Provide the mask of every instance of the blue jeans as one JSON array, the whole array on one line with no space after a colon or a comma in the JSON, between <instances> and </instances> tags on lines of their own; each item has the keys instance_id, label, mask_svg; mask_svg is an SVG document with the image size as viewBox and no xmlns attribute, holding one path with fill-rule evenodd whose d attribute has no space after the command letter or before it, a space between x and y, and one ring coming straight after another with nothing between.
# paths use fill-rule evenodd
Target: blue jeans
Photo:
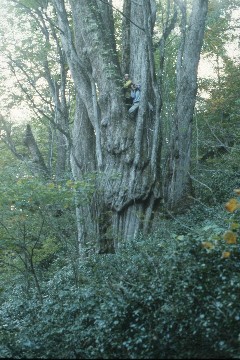
<instances>
[{"instance_id":1,"label":"blue jeans","mask_svg":"<svg viewBox=\"0 0 240 360\"><path fill-rule=\"evenodd\" d=\"M128 111L130 114L134 112L138 109L139 105L139 102L135 102L130 108Z\"/></svg>"}]
</instances>

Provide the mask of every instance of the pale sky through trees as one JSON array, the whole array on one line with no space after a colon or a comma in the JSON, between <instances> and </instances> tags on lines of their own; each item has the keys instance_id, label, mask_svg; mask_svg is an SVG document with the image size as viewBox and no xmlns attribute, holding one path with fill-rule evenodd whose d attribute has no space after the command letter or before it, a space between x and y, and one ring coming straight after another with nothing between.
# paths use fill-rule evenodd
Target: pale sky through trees
<instances>
[{"instance_id":1,"label":"pale sky through trees","mask_svg":"<svg viewBox=\"0 0 240 360\"><path fill-rule=\"evenodd\" d=\"M113 0L113 5L118 8L121 8L122 6L123 0Z\"/></svg>"},{"instance_id":2,"label":"pale sky through trees","mask_svg":"<svg viewBox=\"0 0 240 360\"><path fill-rule=\"evenodd\" d=\"M13 28L9 19L9 15L7 10L8 6L8 0L0 0L0 14L1 24L0 41L3 45L6 42L5 38L9 37L14 38L16 42L21 34L17 31L19 30ZM200 61L199 68L199 77L214 77L214 58L209 58L207 59L202 56ZM10 108L8 110L9 114L8 115L12 121L22 121L31 116L29 110L23 106L20 109L19 106ZM237 39L236 39L231 43L227 46L228 55L232 58L237 62L240 62L239 51L239 44ZM0 53L0 72L5 75L7 74L6 69L6 61L3 54ZM236 9L233 13L233 21L239 32L239 25L240 11ZM113 5L115 8L122 9L123 0L113 0ZM8 78L2 87L5 89L11 88L11 83L13 82L9 74ZM4 94L0 94L0 100L2 104L6 104L7 94L5 91ZM0 109L0 113L6 113L6 108L4 111L4 105Z\"/></svg>"}]
</instances>

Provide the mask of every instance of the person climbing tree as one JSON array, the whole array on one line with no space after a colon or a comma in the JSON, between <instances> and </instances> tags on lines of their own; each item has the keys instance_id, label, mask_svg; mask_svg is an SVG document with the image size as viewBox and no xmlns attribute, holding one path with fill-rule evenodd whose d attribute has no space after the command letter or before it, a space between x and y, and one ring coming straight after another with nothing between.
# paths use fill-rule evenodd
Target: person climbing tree
<instances>
[{"instance_id":1,"label":"person climbing tree","mask_svg":"<svg viewBox=\"0 0 240 360\"><path fill-rule=\"evenodd\" d=\"M141 96L141 86L138 82L136 85L134 84L131 85L131 98L133 99L132 104L132 105L128 111L131 116L134 116L138 109Z\"/></svg>"},{"instance_id":2,"label":"person climbing tree","mask_svg":"<svg viewBox=\"0 0 240 360\"><path fill-rule=\"evenodd\" d=\"M129 74L125 74L124 77L124 82L123 87L125 100L125 104L129 107L131 107L133 102L133 100L131 96L131 91L132 81L129 77Z\"/></svg>"}]
</instances>

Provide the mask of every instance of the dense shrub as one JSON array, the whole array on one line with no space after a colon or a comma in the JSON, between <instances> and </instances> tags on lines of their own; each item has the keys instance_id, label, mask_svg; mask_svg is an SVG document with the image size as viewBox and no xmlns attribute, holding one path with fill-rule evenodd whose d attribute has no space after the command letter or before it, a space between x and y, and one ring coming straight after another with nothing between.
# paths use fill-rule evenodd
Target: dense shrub
<instances>
[{"instance_id":1,"label":"dense shrub","mask_svg":"<svg viewBox=\"0 0 240 360\"><path fill-rule=\"evenodd\" d=\"M192 179L195 192L194 196L197 201L202 204L216 205L222 202L227 200L230 195L231 197L232 189L239 186L239 170L237 165L239 156L239 150L237 147L231 149L231 152L217 158L209 159L205 162L202 163L201 161L194 164L192 171Z\"/></svg>"},{"instance_id":2,"label":"dense shrub","mask_svg":"<svg viewBox=\"0 0 240 360\"><path fill-rule=\"evenodd\" d=\"M157 232L148 239L139 239L127 245L117 255L98 255L90 257L79 265L79 281L77 285L72 270L67 266L58 271L44 286L44 297L42 305L33 293L31 300L24 298L20 285L8 290L0 310L1 329L0 334L0 357L29 358L126 358L156 358L160 359L203 358L239 358L240 353L239 344L240 306L239 298L240 288L239 263L240 257L237 249L229 258L222 258L223 245L219 239L219 244L211 249L202 247L202 242L210 237L217 229L213 226L199 232L197 237L191 233L166 237L171 223L166 222L165 228Z\"/></svg>"}]
</instances>

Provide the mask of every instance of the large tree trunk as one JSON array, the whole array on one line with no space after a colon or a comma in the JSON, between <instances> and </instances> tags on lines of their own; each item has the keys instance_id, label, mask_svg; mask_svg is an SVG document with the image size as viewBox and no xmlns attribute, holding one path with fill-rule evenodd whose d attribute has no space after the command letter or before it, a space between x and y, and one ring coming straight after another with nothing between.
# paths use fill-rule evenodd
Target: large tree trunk
<instances>
[{"instance_id":1,"label":"large tree trunk","mask_svg":"<svg viewBox=\"0 0 240 360\"><path fill-rule=\"evenodd\" d=\"M83 179L87 171L95 170L98 174L96 181L96 192L87 206L78 204L77 213L79 217L79 240L81 249L88 245L91 249L94 241L99 252L113 251L123 239L133 238L141 230L147 231L150 221L154 205L159 197L160 177L160 112L161 108L160 93L156 84L152 45L152 31L154 23L155 1L151 0L141 2L141 6L134 1L130 1L131 21L129 33L131 46L129 63L130 67L128 71L134 79L142 83L142 98L136 119L132 121L128 118L121 87L123 82L115 44L113 18L111 1L89 0L70 0L74 29L74 39L69 26L63 0L52 0L57 11L63 44L76 90L77 104L73 138L72 166L75 179Z\"/></svg>"},{"instance_id":2,"label":"large tree trunk","mask_svg":"<svg viewBox=\"0 0 240 360\"><path fill-rule=\"evenodd\" d=\"M170 144L170 153L167 158L166 171L164 185L164 196L166 207L171 210L180 209L187 204L192 191L190 175L190 170L192 131L192 122L197 90L197 72L202 44L203 40L208 1L206 0L194 0L191 14L189 24L187 24L185 2L179 1L182 14L181 33L182 31L182 40L178 55L176 72L177 76L176 81L176 93L175 112L172 124L172 136Z\"/></svg>"},{"instance_id":3,"label":"large tree trunk","mask_svg":"<svg viewBox=\"0 0 240 360\"><path fill-rule=\"evenodd\" d=\"M121 63L122 73L124 74L129 72L130 66L130 23L129 18L131 14L131 0L125 0L123 6L123 12L125 15L122 19L122 39L121 46L122 44L121 54L122 60L121 58Z\"/></svg>"}]
</instances>

